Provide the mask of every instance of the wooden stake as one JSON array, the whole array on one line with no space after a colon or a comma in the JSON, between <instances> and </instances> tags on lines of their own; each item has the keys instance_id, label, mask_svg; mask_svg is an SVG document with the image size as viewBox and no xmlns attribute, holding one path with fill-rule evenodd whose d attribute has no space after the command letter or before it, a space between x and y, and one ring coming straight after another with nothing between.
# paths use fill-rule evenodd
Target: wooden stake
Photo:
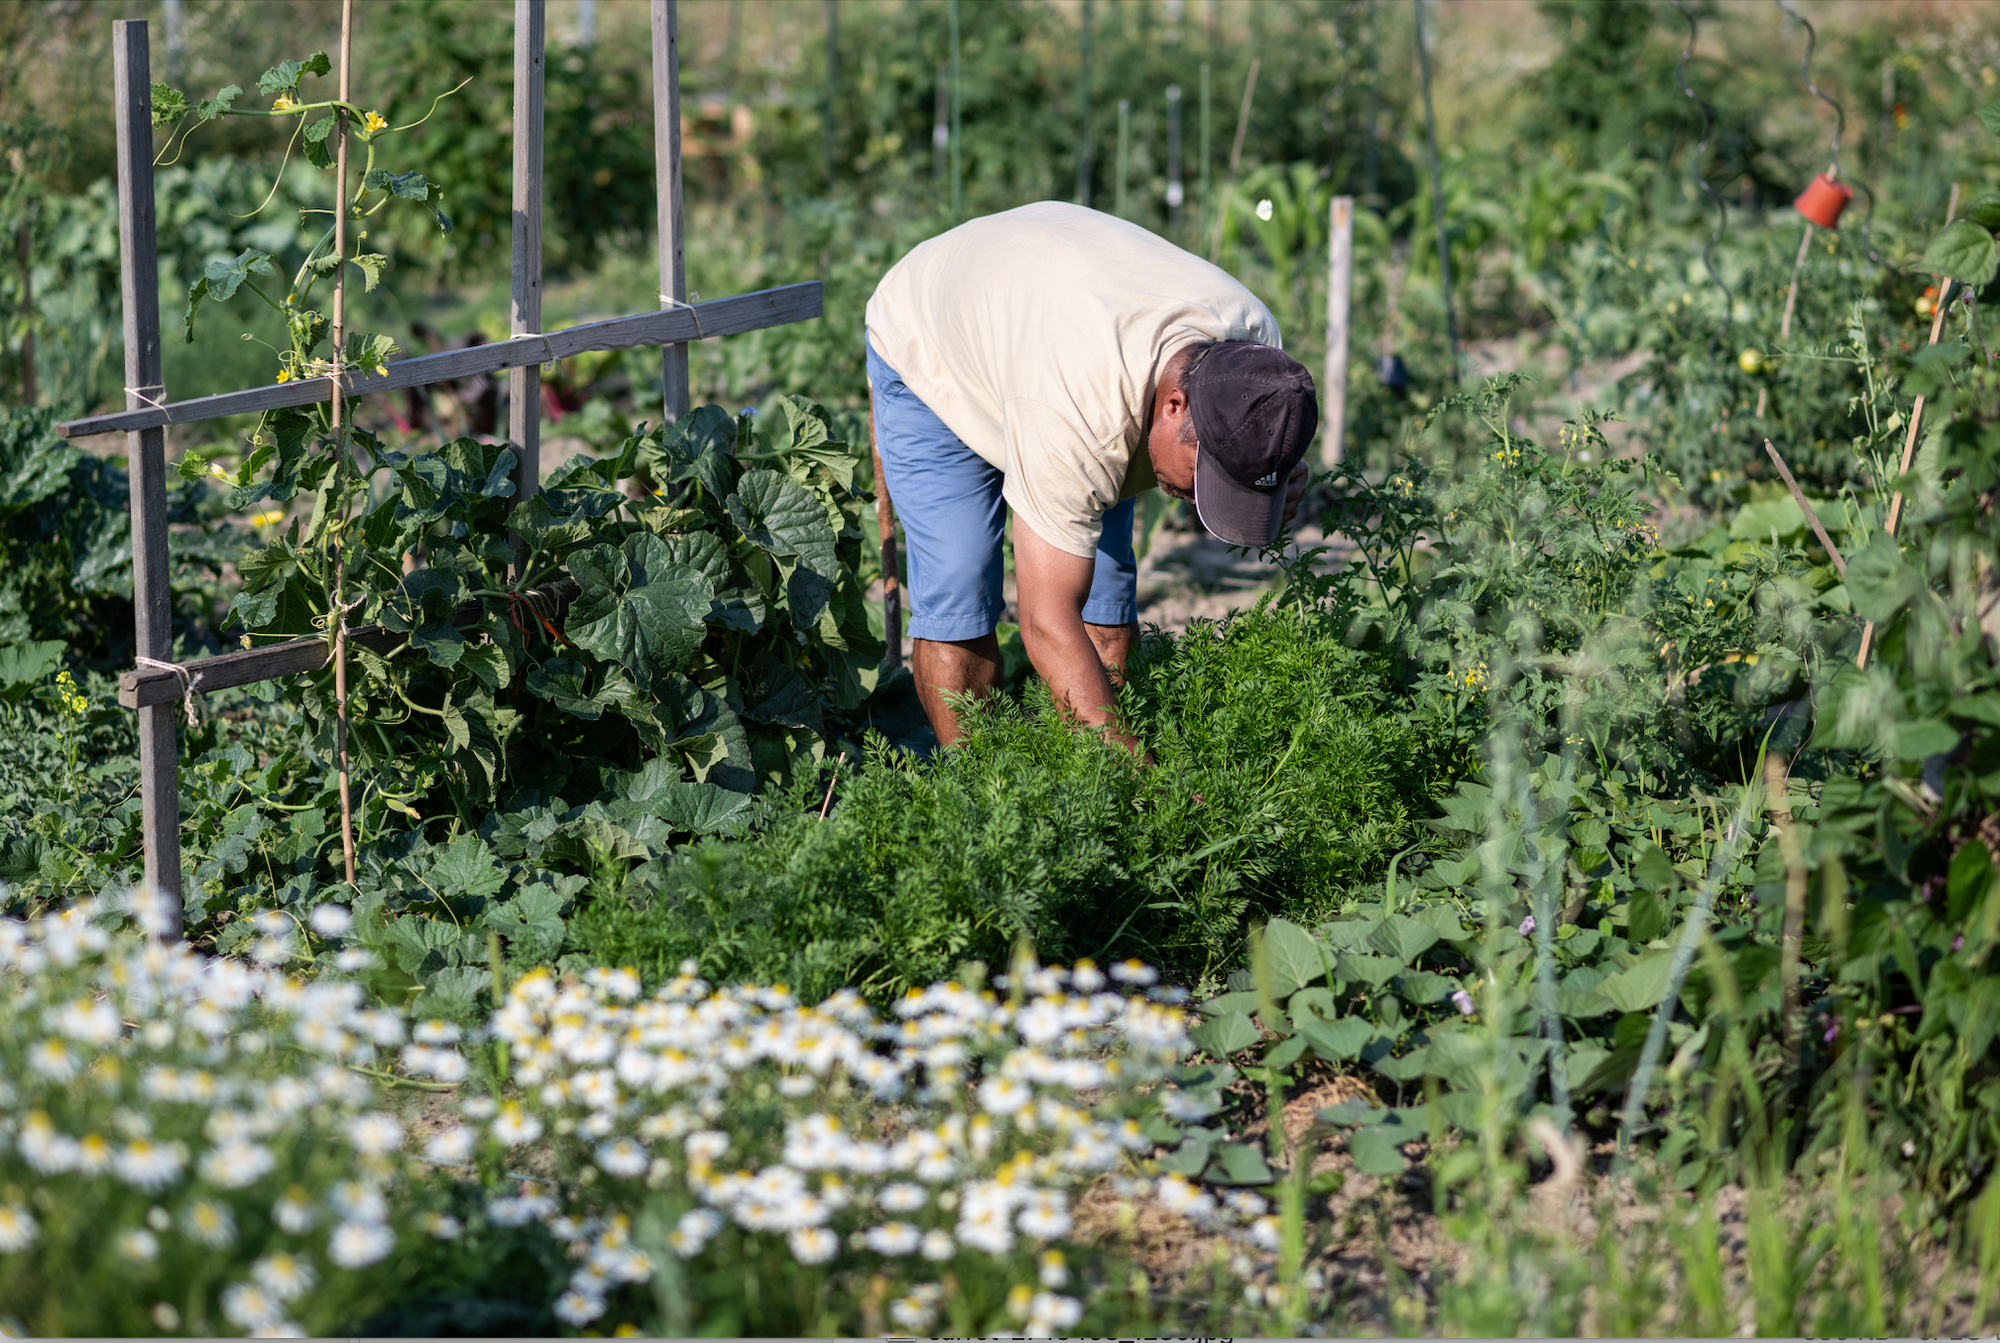
<instances>
[{"instance_id":1,"label":"wooden stake","mask_svg":"<svg viewBox=\"0 0 2000 1343\"><path fill-rule=\"evenodd\" d=\"M1781 927L1779 972L1781 1041L1788 1062L1795 1071L1799 1060L1803 1021L1799 981L1804 917L1808 887L1808 873L1787 796L1787 760L1782 754L1774 753L1765 758L1766 782L1773 825L1788 872ZM1789 1103L1789 1077L1778 1093L1779 1114L1783 1114Z\"/></svg>"},{"instance_id":2,"label":"wooden stake","mask_svg":"<svg viewBox=\"0 0 2000 1343\"><path fill-rule=\"evenodd\" d=\"M1327 335L1324 379L1321 391L1323 429L1321 439L1322 462L1330 468L1344 461L1344 426L1349 337L1354 199L1346 196L1334 196L1329 205L1329 277L1327 301Z\"/></svg>"},{"instance_id":3,"label":"wooden stake","mask_svg":"<svg viewBox=\"0 0 2000 1343\"><path fill-rule=\"evenodd\" d=\"M159 314L148 27L144 21L113 22L114 89L126 403L128 411L164 398ZM172 628L163 428L146 428L127 433L136 654L162 663L172 659ZM144 884L160 906L154 935L177 939L183 926L178 793L177 704L138 709Z\"/></svg>"},{"instance_id":4,"label":"wooden stake","mask_svg":"<svg viewBox=\"0 0 2000 1343\"><path fill-rule=\"evenodd\" d=\"M541 332L545 0L515 0L512 204L512 293L510 329L513 335ZM508 378L510 444L517 457L515 498L517 506L539 491L540 365L512 369Z\"/></svg>"},{"instance_id":5,"label":"wooden stake","mask_svg":"<svg viewBox=\"0 0 2000 1343\"><path fill-rule=\"evenodd\" d=\"M1915 398L1899 467L1899 478L1907 475L1912 468L1926 401L1925 396ZM1928 344L1934 346L1938 343L1951 297L1952 281L1940 276L1943 281L1933 313L1933 321ZM1893 495L1885 526L1885 533L1893 538L1897 532L1904 503L1904 494L1899 487ZM1857 669L1866 669L1876 623L1869 621L1865 624L1857 660ZM1960 192L1959 184L1954 182L1949 196L1946 222L1947 227L1954 219Z\"/></svg>"},{"instance_id":6,"label":"wooden stake","mask_svg":"<svg viewBox=\"0 0 2000 1343\"><path fill-rule=\"evenodd\" d=\"M1440 266L1441 290L1451 362L1451 377L1455 384L1461 379L1461 360L1453 301L1445 207L1443 197L1431 86L1429 54L1425 34L1423 15L1424 0L1413 0L1415 19L1415 42L1419 58L1425 113L1429 176L1433 198L1433 212Z\"/></svg>"},{"instance_id":7,"label":"wooden stake","mask_svg":"<svg viewBox=\"0 0 2000 1343\"><path fill-rule=\"evenodd\" d=\"M345 549L344 520L336 535L335 575L331 616L333 624L333 661L336 703L336 760L341 809L341 833L345 878L351 888L357 881L349 751L350 716L347 677L347 635L344 590ZM335 436L339 476L344 476L350 465L347 434L343 430L343 390L345 238L348 209L346 182L349 143L347 113L338 109L334 241L335 266L331 331L333 350L329 420ZM342 0L339 58L339 100L349 102L353 0Z\"/></svg>"},{"instance_id":8,"label":"wooden stake","mask_svg":"<svg viewBox=\"0 0 2000 1343\"><path fill-rule=\"evenodd\" d=\"M685 269L680 96L678 73L677 0L651 0L651 24L653 51L659 293L662 309L686 304L688 297ZM662 346L663 412L665 423L676 423L688 414L691 394L688 345L681 343Z\"/></svg>"},{"instance_id":9,"label":"wooden stake","mask_svg":"<svg viewBox=\"0 0 2000 1343\"><path fill-rule=\"evenodd\" d=\"M1803 269L1814 233L1814 224L1809 220L1805 222L1804 231L1791 276L1778 339L1782 343L1789 339ZM1760 387L1755 416L1760 419L1764 417L1768 403L1768 387Z\"/></svg>"},{"instance_id":10,"label":"wooden stake","mask_svg":"<svg viewBox=\"0 0 2000 1343\"><path fill-rule=\"evenodd\" d=\"M1846 564L1784 461L1770 440L1765 439L1765 448L1816 536L1828 553L1843 579L1846 573Z\"/></svg>"},{"instance_id":11,"label":"wooden stake","mask_svg":"<svg viewBox=\"0 0 2000 1343\"><path fill-rule=\"evenodd\" d=\"M876 486L876 509L882 560L885 639L887 646L885 664L892 672L902 666L901 634L902 629L899 566L895 526L895 517L881 455L875 444L875 424L870 387L869 431Z\"/></svg>"},{"instance_id":12,"label":"wooden stake","mask_svg":"<svg viewBox=\"0 0 2000 1343\"><path fill-rule=\"evenodd\" d=\"M1261 64L1261 57L1253 57L1247 76L1239 111L1239 118L1228 166L1224 195L1217 218L1209 261L1213 264L1219 264L1220 254L1233 199L1233 192L1245 140L1255 87Z\"/></svg>"}]
</instances>

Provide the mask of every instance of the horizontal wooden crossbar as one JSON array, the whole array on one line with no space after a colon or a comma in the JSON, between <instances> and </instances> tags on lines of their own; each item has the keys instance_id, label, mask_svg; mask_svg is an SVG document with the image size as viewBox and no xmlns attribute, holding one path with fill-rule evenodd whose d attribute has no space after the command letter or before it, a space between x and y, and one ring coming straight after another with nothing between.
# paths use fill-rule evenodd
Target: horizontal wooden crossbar
<instances>
[{"instance_id":1,"label":"horizontal wooden crossbar","mask_svg":"<svg viewBox=\"0 0 2000 1343\"><path fill-rule=\"evenodd\" d=\"M589 352L674 344L762 329L819 317L823 310L822 285L814 281L571 327L544 335L531 335L391 363L383 376L348 380L347 395L366 395L457 380L510 368L524 367ZM175 425L328 401L333 391L332 379L322 378L271 385L64 422L55 431L66 438Z\"/></svg>"},{"instance_id":2,"label":"horizontal wooden crossbar","mask_svg":"<svg viewBox=\"0 0 2000 1343\"><path fill-rule=\"evenodd\" d=\"M196 694L253 684L283 676L320 670L330 662L330 641L322 636L309 636L269 646L214 655L185 663L187 682L176 672L154 668L135 669L120 674L118 701L127 708L138 708L181 700L190 684ZM560 620L577 589L566 580L550 587L523 592L523 604L535 619ZM348 643L383 655L406 642L407 635L376 625L349 628ZM459 607L455 622L462 629L479 623L486 609L475 601Z\"/></svg>"}]
</instances>

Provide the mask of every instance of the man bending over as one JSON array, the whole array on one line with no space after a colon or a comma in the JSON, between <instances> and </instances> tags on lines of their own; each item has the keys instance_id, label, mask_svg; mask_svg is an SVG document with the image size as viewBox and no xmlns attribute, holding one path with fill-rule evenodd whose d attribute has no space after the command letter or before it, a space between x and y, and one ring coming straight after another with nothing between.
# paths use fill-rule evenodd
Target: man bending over
<instances>
[{"instance_id":1,"label":"man bending over","mask_svg":"<svg viewBox=\"0 0 2000 1343\"><path fill-rule=\"evenodd\" d=\"M883 473L908 543L913 674L929 720L945 745L960 735L947 694L990 694L1002 675L996 626L1004 612L1002 528L1011 506L1020 631L1032 663L1066 713L1134 747L1116 716L1114 688L1138 634L1133 499L1151 487L1192 502L1205 529L1231 545L1263 549L1292 518L1308 478L1303 459L1319 421L1315 390L1307 370L1283 352L1271 312L1233 277L1134 224L1070 204L1043 202L966 223L915 248L885 275L866 308L867 366Z\"/></svg>"}]
</instances>

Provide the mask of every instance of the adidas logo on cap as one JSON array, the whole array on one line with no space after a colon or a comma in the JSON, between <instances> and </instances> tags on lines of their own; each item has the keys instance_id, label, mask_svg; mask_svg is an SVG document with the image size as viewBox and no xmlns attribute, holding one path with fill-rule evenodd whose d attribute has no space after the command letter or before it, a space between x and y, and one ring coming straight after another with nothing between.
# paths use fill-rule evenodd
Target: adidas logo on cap
<instances>
[{"instance_id":1,"label":"adidas logo on cap","mask_svg":"<svg viewBox=\"0 0 2000 1343\"><path fill-rule=\"evenodd\" d=\"M1255 482L1255 486L1259 488L1265 488L1275 486L1278 478L1277 473L1273 472L1259 479Z\"/></svg>"}]
</instances>

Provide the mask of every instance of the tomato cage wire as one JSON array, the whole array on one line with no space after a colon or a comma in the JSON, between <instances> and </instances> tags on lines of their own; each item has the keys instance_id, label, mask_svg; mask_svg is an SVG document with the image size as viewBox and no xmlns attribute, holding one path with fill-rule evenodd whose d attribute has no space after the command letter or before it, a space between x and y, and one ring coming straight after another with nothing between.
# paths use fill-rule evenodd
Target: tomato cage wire
<instances>
[{"instance_id":1,"label":"tomato cage wire","mask_svg":"<svg viewBox=\"0 0 2000 1343\"><path fill-rule=\"evenodd\" d=\"M1871 260L1879 266L1885 264L1874 248L1872 241L1872 219L1876 205L1876 195L1864 180L1846 178L1841 165L1841 141L1844 135L1845 115L1843 106L1837 99L1819 87L1813 78L1811 67L1817 44L1816 28L1787 0L1773 0L1779 11L1805 28L1807 42L1800 60L1800 77L1809 94L1835 111L1836 123L1830 142L1830 165L1824 179L1835 189L1845 187L1849 181L1865 195L1864 214L1860 230L1864 249ZM1799 198L1805 202L1820 184L1817 178ZM1838 219L1840 201L1832 209L1832 219ZM1808 229L1818 221L1807 215ZM1831 232L1833 223L1824 224Z\"/></svg>"},{"instance_id":2,"label":"tomato cage wire","mask_svg":"<svg viewBox=\"0 0 2000 1343\"><path fill-rule=\"evenodd\" d=\"M1706 240L1702 253L1702 261L1709 277L1724 298L1722 320L1711 338L1708 353L1712 360L1732 320L1733 294L1715 265L1714 255L1727 226L1727 206L1722 196L1703 170L1703 161L1714 125L1714 108L1691 88L1685 78L1685 70L1693 54L1697 36L1697 18L1684 0L1672 0L1688 25L1688 39L1674 69L1674 79L1681 92L1701 109L1703 121L1701 135L1688 160L1688 170L1699 184L1704 194L1715 206L1717 215L1715 227Z\"/></svg>"}]
</instances>

